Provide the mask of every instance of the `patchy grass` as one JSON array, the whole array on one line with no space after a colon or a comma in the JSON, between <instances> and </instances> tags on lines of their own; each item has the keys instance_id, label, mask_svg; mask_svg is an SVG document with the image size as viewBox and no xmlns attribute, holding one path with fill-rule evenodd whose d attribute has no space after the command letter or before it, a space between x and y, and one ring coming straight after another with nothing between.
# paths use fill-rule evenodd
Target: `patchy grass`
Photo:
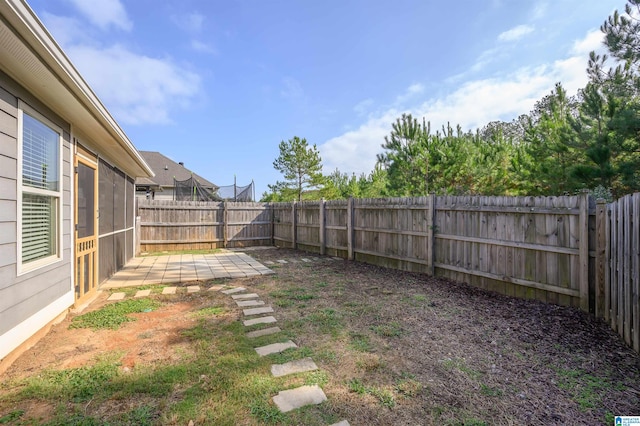
<instances>
[{"instance_id":1,"label":"patchy grass","mask_svg":"<svg viewBox=\"0 0 640 426\"><path fill-rule=\"evenodd\" d=\"M217 306L212 306L208 307L202 308L190 314L194 317L199 318L203 318L222 315L229 311L225 307Z\"/></svg>"},{"instance_id":2,"label":"patchy grass","mask_svg":"<svg viewBox=\"0 0 640 426\"><path fill-rule=\"evenodd\" d=\"M511 299L444 280L319 257L311 263L292 262L278 266L277 275L219 282L247 287L275 307L278 323L243 327L241 310L230 297L215 291L165 296L153 293L149 299L162 303L149 314L127 314L140 320L121 324L119 329L67 329L70 319L28 352L30 362L19 362L0 385L0 425L186 425L190 423L222 425L328 425L346 418L351 424L492 425L523 424L612 424L612 413L628 413L640 405L638 385L640 358L621 344L617 336L579 311L536 302ZM271 400L279 391L304 385L319 384L330 399L325 403L281 414ZM270 375L270 366L311 356L320 369L277 378ZM259 358L254 347L291 339L300 347ZM263 250L250 253L260 260L292 259L310 256L287 250ZM276 325L282 329L280 333L248 340L244 333ZM85 351L107 354L67 366L69 362L85 355ZM81 343L66 344L72 333L85 333ZM99 341L114 341L118 350L104 350ZM135 350L126 350L129 341L139 343ZM149 322L157 314L158 322Z\"/></svg>"},{"instance_id":3,"label":"patchy grass","mask_svg":"<svg viewBox=\"0 0 640 426\"><path fill-rule=\"evenodd\" d=\"M74 317L69 327L72 328L89 328L94 330L105 329L117 330L122 324L136 320L129 314L145 312L149 312L157 308L161 305L158 301L147 298L141 298L139 299L129 299L104 306L102 309Z\"/></svg>"},{"instance_id":4,"label":"patchy grass","mask_svg":"<svg viewBox=\"0 0 640 426\"><path fill-rule=\"evenodd\" d=\"M613 384L606 379L587 373L580 369L557 369L558 379L558 386L570 393L573 400L577 402L581 410L585 411L598 407L601 403L603 396L612 391L614 388ZM626 386L618 385L616 390L624 390Z\"/></svg>"}]
</instances>

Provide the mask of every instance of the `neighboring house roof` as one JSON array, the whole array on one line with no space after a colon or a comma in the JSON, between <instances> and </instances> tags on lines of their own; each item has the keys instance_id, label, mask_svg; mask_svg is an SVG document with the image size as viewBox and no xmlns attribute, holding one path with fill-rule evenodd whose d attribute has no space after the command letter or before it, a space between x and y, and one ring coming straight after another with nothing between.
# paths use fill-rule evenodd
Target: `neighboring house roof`
<instances>
[{"instance_id":1,"label":"neighboring house roof","mask_svg":"<svg viewBox=\"0 0 640 426\"><path fill-rule=\"evenodd\" d=\"M73 65L66 55L24 0L2 0L0 4L0 55L1 69L13 79L34 95L49 108L73 126L73 133L89 135L94 143L98 144L110 161L132 177L152 176L153 172L145 162L126 135Z\"/></svg>"},{"instance_id":2,"label":"neighboring house roof","mask_svg":"<svg viewBox=\"0 0 640 426\"><path fill-rule=\"evenodd\" d=\"M136 179L136 185L152 186L154 184L163 187L174 187L174 180L182 181L194 177L200 184L209 189L217 189L218 186L188 169L182 164L177 163L159 152L149 151L139 151L146 162L151 168L156 175L150 179Z\"/></svg>"}]
</instances>

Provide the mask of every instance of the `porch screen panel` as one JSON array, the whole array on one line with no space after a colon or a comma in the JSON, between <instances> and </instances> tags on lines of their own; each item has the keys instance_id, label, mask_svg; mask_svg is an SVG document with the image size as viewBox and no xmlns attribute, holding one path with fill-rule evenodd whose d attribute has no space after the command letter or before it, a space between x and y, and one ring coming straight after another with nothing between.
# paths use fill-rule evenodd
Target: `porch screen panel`
<instances>
[{"instance_id":1,"label":"porch screen panel","mask_svg":"<svg viewBox=\"0 0 640 426\"><path fill-rule=\"evenodd\" d=\"M112 167L103 160L100 160L99 169L99 231L101 235L104 234L114 232L113 206L114 200L114 173Z\"/></svg>"},{"instance_id":2,"label":"porch screen panel","mask_svg":"<svg viewBox=\"0 0 640 426\"><path fill-rule=\"evenodd\" d=\"M135 214L134 209L135 189L134 180L127 176L126 187L126 228L130 228L134 227L134 222Z\"/></svg>"},{"instance_id":3,"label":"porch screen panel","mask_svg":"<svg viewBox=\"0 0 640 426\"><path fill-rule=\"evenodd\" d=\"M99 238L98 248L99 254L99 282L102 282L112 276L116 272L114 254L114 235L109 235L107 236L103 236Z\"/></svg>"},{"instance_id":4,"label":"porch screen panel","mask_svg":"<svg viewBox=\"0 0 640 426\"><path fill-rule=\"evenodd\" d=\"M82 238L94 235L94 214L95 210L94 199L95 194L94 177L95 171L90 167L82 163L78 163L78 176L77 219L77 224L78 238Z\"/></svg>"},{"instance_id":5,"label":"porch screen panel","mask_svg":"<svg viewBox=\"0 0 640 426\"><path fill-rule=\"evenodd\" d=\"M123 231L125 227L126 194L125 193L126 189L125 184L126 181L124 173L116 169L113 174L114 183L113 188L113 193L114 197L113 204L113 208L114 231Z\"/></svg>"}]
</instances>

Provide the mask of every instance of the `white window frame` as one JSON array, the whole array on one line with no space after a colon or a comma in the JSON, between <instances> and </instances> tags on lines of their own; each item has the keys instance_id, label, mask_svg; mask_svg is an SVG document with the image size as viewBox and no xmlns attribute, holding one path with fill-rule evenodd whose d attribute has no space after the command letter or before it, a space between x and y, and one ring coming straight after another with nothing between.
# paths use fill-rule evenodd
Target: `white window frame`
<instances>
[{"instance_id":1,"label":"white window frame","mask_svg":"<svg viewBox=\"0 0 640 426\"><path fill-rule=\"evenodd\" d=\"M17 245L17 275L22 275L52 264L62 261L63 257L63 168L63 129L22 101L18 99L18 133L17 138L18 142L17 169ZM57 191L42 189L23 185L23 126L25 113L45 125L58 134L58 180L59 184ZM55 203L56 225L55 235L56 239L54 245L56 249L54 254L40 259L24 263L22 257L22 243L23 239L22 230L23 222L22 213L23 193L52 197Z\"/></svg>"}]
</instances>

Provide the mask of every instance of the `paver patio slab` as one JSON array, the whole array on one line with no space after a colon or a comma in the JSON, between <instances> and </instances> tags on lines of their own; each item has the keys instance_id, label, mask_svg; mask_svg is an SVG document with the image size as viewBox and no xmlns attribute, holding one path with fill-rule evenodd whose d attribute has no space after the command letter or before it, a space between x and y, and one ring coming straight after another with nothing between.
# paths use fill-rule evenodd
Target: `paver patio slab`
<instances>
[{"instance_id":1,"label":"paver patio slab","mask_svg":"<svg viewBox=\"0 0 640 426\"><path fill-rule=\"evenodd\" d=\"M307 405L316 405L328 400L322 389L317 385L311 386L303 386L298 388L282 391L272 398L274 402L281 412L288 412Z\"/></svg>"},{"instance_id":2,"label":"paver patio slab","mask_svg":"<svg viewBox=\"0 0 640 426\"><path fill-rule=\"evenodd\" d=\"M273 272L247 254L240 252L222 253L199 255L168 255L141 257L131 259L124 268L100 286L103 289L155 284L166 284L218 278L228 278L235 277L242 278L251 276L272 274Z\"/></svg>"},{"instance_id":3,"label":"paver patio slab","mask_svg":"<svg viewBox=\"0 0 640 426\"><path fill-rule=\"evenodd\" d=\"M246 291L246 288L242 287L238 287L227 290L220 291L224 294L229 295Z\"/></svg>"},{"instance_id":4,"label":"paver patio slab","mask_svg":"<svg viewBox=\"0 0 640 426\"><path fill-rule=\"evenodd\" d=\"M250 326L258 324L263 324L274 323L278 321L272 316L268 316L266 317L261 317L243 321L244 326Z\"/></svg>"},{"instance_id":5,"label":"paver patio slab","mask_svg":"<svg viewBox=\"0 0 640 426\"><path fill-rule=\"evenodd\" d=\"M319 369L311 357L307 357L297 360L296 360L282 364L275 364L271 366L271 372L274 377L279 377L291 374L310 371Z\"/></svg>"},{"instance_id":6,"label":"paver patio slab","mask_svg":"<svg viewBox=\"0 0 640 426\"><path fill-rule=\"evenodd\" d=\"M236 300L241 299L254 299L259 297L258 294L254 293L251 293L247 294L243 294L231 295L232 299Z\"/></svg>"},{"instance_id":7,"label":"paver patio slab","mask_svg":"<svg viewBox=\"0 0 640 426\"><path fill-rule=\"evenodd\" d=\"M243 310L243 314L246 316L270 313L274 312L273 308L270 306L266 306L264 307L245 309Z\"/></svg>"},{"instance_id":8,"label":"paver patio slab","mask_svg":"<svg viewBox=\"0 0 640 426\"><path fill-rule=\"evenodd\" d=\"M261 356L265 356L271 354L283 352L285 350L291 348L296 348L298 347L293 341L289 340L281 343L276 343L268 345L255 348L255 351Z\"/></svg>"},{"instance_id":9,"label":"paver patio slab","mask_svg":"<svg viewBox=\"0 0 640 426\"><path fill-rule=\"evenodd\" d=\"M271 328L267 328L246 333L246 337L250 338L254 338L268 335L275 334L281 331L283 331L278 327L269 327Z\"/></svg>"},{"instance_id":10,"label":"paver patio slab","mask_svg":"<svg viewBox=\"0 0 640 426\"><path fill-rule=\"evenodd\" d=\"M264 305L265 302L260 300L247 300L241 301L243 300L239 301L236 301L236 304L240 307L244 307L257 306Z\"/></svg>"},{"instance_id":11,"label":"paver patio slab","mask_svg":"<svg viewBox=\"0 0 640 426\"><path fill-rule=\"evenodd\" d=\"M117 293L112 293L107 300L110 301L115 301L124 299L126 293L122 292L115 292Z\"/></svg>"},{"instance_id":12,"label":"paver patio slab","mask_svg":"<svg viewBox=\"0 0 640 426\"><path fill-rule=\"evenodd\" d=\"M141 290L137 291L133 298L136 298L145 297L150 295L151 291L152 290L148 289L146 290Z\"/></svg>"},{"instance_id":13,"label":"paver patio slab","mask_svg":"<svg viewBox=\"0 0 640 426\"><path fill-rule=\"evenodd\" d=\"M172 286L170 287L164 287L162 291L162 294L166 295L171 294L176 294L177 288L178 287Z\"/></svg>"}]
</instances>

